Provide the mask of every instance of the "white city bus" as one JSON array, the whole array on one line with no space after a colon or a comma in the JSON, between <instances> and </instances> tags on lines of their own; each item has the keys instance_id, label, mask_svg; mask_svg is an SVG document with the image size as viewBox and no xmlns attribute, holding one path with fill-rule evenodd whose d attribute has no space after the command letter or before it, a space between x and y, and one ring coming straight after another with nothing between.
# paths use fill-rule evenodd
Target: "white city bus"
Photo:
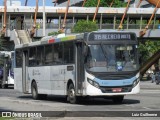
<instances>
[{"instance_id":1,"label":"white city bus","mask_svg":"<svg viewBox=\"0 0 160 120\"><path fill-rule=\"evenodd\" d=\"M1 66L0 71L1 71L0 73L1 73L0 77L1 75L0 80L0 86L3 88L8 88L8 86L9 86L13 87L14 85L14 71L13 73L14 65L14 60L15 62L14 57L15 59L14 55L14 51L0 51L1 56L0 59L2 60L1 63L2 61L0 68Z\"/></svg>"},{"instance_id":2,"label":"white city bus","mask_svg":"<svg viewBox=\"0 0 160 120\"><path fill-rule=\"evenodd\" d=\"M16 61L16 68L14 69L15 77L15 88L26 93L32 93L33 99L38 99L42 97L46 97L47 94L59 95L63 95L67 96L67 100L71 103L75 103L79 101L79 97L87 97L85 96L96 97L110 98L116 103L120 103L123 101L124 95L131 94L135 94L139 93L140 89L139 80L139 69L137 49L137 39L135 33L130 32L114 31L96 31L82 34L72 35L58 37L50 36L42 38L40 41L34 42L27 44L15 45Z\"/></svg>"}]
</instances>

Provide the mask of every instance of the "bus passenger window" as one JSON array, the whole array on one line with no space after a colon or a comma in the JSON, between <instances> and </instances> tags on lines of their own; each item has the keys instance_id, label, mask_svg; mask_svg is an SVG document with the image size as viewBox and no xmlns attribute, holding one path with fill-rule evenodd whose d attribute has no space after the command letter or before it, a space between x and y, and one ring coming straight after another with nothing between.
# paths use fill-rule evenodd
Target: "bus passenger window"
<instances>
[{"instance_id":1,"label":"bus passenger window","mask_svg":"<svg viewBox=\"0 0 160 120\"><path fill-rule=\"evenodd\" d=\"M16 50L16 67L22 67L22 52L20 50Z\"/></svg>"},{"instance_id":2,"label":"bus passenger window","mask_svg":"<svg viewBox=\"0 0 160 120\"><path fill-rule=\"evenodd\" d=\"M74 46L73 42L66 42L68 43L64 43L64 62L67 63L73 63L74 61Z\"/></svg>"},{"instance_id":3,"label":"bus passenger window","mask_svg":"<svg viewBox=\"0 0 160 120\"><path fill-rule=\"evenodd\" d=\"M59 64L63 63L63 44L55 44L54 47L54 61L53 59L54 63L55 64Z\"/></svg>"},{"instance_id":4,"label":"bus passenger window","mask_svg":"<svg viewBox=\"0 0 160 120\"><path fill-rule=\"evenodd\" d=\"M37 49L37 65L43 65L44 63L44 46L38 46Z\"/></svg>"},{"instance_id":5,"label":"bus passenger window","mask_svg":"<svg viewBox=\"0 0 160 120\"><path fill-rule=\"evenodd\" d=\"M55 52L54 55L54 60L55 62L59 62L60 60L59 61L59 56L57 52Z\"/></svg>"},{"instance_id":6,"label":"bus passenger window","mask_svg":"<svg viewBox=\"0 0 160 120\"><path fill-rule=\"evenodd\" d=\"M30 48L29 53L29 66L36 66L37 65L36 58L36 48L34 47L32 48Z\"/></svg>"},{"instance_id":7,"label":"bus passenger window","mask_svg":"<svg viewBox=\"0 0 160 120\"><path fill-rule=\"evenodd\" d=\"M53 56L52 49L52 45L49 45L45 46L45 64L52 64L53 62Z\"/></svg>"}]
</instances>

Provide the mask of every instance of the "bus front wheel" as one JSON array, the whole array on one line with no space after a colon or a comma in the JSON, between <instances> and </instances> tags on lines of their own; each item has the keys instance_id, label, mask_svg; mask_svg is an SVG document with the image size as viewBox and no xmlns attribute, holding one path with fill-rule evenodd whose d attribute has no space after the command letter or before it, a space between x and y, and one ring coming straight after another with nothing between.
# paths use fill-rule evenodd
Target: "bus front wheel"
<instances>
[{"instance_id":1,"label":"bus front wheel","mask_svg":"<svg viewBox=\"0 0 160 120\"><path fill-rule=\"evenodd\" d=\"M75 91L74 86L73 84L70 84L68 88L68 91L67 94L68 92L67 99L71 104L73 104L77 103L77 99Z\"/></svg>"},{"instance_id":2,"label":"bus front wheel","mask_svg":"<svg viewBox=\"0 0 160 120\"><path fill-rule=\"evenodd\" d=\"M31 87L32 93L32 95L33 99L37 100L39 98L38 93L38 91L37 86L35 82L33 82Z\"/></svg>"}]
</instances>

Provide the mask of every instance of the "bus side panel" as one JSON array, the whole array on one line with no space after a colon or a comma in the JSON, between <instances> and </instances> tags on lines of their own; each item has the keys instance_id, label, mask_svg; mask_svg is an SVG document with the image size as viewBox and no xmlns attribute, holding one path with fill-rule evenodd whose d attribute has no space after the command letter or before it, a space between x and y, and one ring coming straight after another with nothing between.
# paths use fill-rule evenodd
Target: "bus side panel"
<instances>
[{"instance_id":1,"label":"bus side panel","mask_svg":"<svg viewBox=\"0 0 160 120\"><path fill-rule=\"evenodd\" d=\"M22 68L14 68L14 73L17 73L15 74L14 74L15 84L14 85L14 89L19 90L17 91L23 92L22 85Z\"/></svg>"},{"instance_id":2,"label":"bus side panel","mask_svg":"<svg viewBox=\"0 0 160 120\"><path fill-rule=\"evenodd\" d=\"M65 81L64 88L65 92L64 90L65 94L66 96L67 94L67 84L69 80L73 80L72 81L75 87L75 84L76 74L75 69L76 69L74 64L68 64L70 65L66 65L64 66L65 70L65 79L64 83Z\"/></svg>"},{"instance_id":3,"label":"bus side panel","mask_svg":"<svg viewBox=\"0 0 160 120\"><path fill-rule=\"evenodd\" d=\"M29 87L30 85L29 90L31 94L31 86L32 80L35 80L38 88L38 93L41 94L51 94L51 89L50 74L50 66L45 66L47 67L28 67L29 80L30 82L28 83L30 83Z\"/></svg>"},{"instance_id":4,"label":"bus side panel","mask_svg":"<svg viewBox=\"0 0 160 120\"><path fill-rule=\"evenodd\" d=\"M64 87L65 89L65 83L64 79L65 73L65 66L63 65L54 65L56 66L52 66L51 69L51 77L50 75L51 79L51 93L55 95L64 95L65 94L64 90L65 92Z\"/></svg>"}]
</instances>

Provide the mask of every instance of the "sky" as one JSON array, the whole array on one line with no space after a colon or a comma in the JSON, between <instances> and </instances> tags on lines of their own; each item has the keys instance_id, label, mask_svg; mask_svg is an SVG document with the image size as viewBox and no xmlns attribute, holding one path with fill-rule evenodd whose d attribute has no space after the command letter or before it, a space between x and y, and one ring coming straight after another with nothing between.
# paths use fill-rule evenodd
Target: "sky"
<instances>
[{"instance_id":1,"label":"sky","mask_svg":"<svg viewBox=\"0 0 160 120\"><path fill-rule=\"evenodd\" d=\"M36 4L36 0L28 0L28 6L35 6ZM54 6L54 3L52 3L52 0L45 0L46 2L46 6ZM24 5L26 0L12 0L15 1L21 1L21 5ZM39 6L42 6L43 4L43 0L39 0ZM0 0L0 6L3 6L3 1L5 0ZM9 1L10 1L11 0L9 0Z\"/></svg>"}]
</instances>

